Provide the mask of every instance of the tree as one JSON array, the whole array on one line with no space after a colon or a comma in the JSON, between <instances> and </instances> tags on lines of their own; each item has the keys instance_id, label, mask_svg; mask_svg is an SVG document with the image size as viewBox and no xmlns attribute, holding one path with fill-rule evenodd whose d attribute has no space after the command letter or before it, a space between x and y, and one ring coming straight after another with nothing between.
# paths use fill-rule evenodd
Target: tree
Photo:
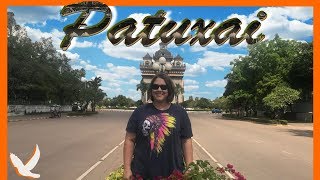
<instances>
[{"instance_id":1,"label":"tree","mask_svg":"<svg viewBox=\"0 0 320 180\"><path fill-rule=\"evenodd\" d=\"M64 55L56 51L53 45L52 38L42 38L38 41L32 42L27 33L26 29L18 25L15 20L13 12L8 12L8 23L7 25L8 33L8 100L9 104L13 104L17 103L22 104L46 104L44 103L70 104L76 101L80 101L84 97L80 97L84 90L84 84L80 79L86 75L84 69L80 70L73 70L68 62L71 60Z\"/></svg>"},{"instance_id":2,"label":"tree","mask_svg":"<svg viewBox=\"0 0 320 180\"><path fill-rule=\"evenodd\" d=\"M299 94L300 96L300 92L291 88L284 86L279 86L281 87L276 87L271 93L264 98L263 99L265 105L271 108L275 115L275 117L279 117L284 114L287 108L288 107L292 105L296 100L300 99Z\"/></svg>"},{"instance_id":3,"label":"tree","mask_svg":"<svg viewBox=\"0 0 320 180\"><path fill-rule=\"evenodd\" d=\"M91 88L92 94L91 103L92 107L92 111L96 111L95 110L96 103L102 101L103 99L106 95L101 89L98 88L101 86L102 78L100 77L95 77L94 79L88 82L89 84L89 88Z\"/></svg>"},{"instance_id":4,"label":"tree","mask_svg":"<svg viewBox=\"0 0 320 180\"><path fill-rule=\"evenodd\" d=\"M184 88L179 84L175 84L174 91L175 98L176 100L176 104L180 103L178 101L178 99L179 95L184 93Z\"/></svg>"},{"instance_id":5,"label":"tree","mask_svg":"<svg viewBox=\"0 0 320 180\"><path fill-rule=\"evenodd\" d=\"M141 93L141 98L146 97L147 96L147 92L149 84L145 83L142 78L139 85L138 83L136 86L136 90L138 91L139 89ZM145 102L143 98L142 101L143 102Z\"/></svg>"},{"instance_id":6,"label":"tree","mask_svg":"<svg viewBox=\"0 0 320 180\"><path fill-rule=\"evenodd\" d=\"M229 110L230 108L230 102L228 98L224 96L217 98L214 100L213 101L213 107L216 108L224 110Z\"/></svg>"},{"instance_id":7,"label":"tree","mask_svg":"<svg viewBox=\"0 0 320 180\"><path fill-rule=\"evenodd\" d=\"M135 106L138 107L142 105L143 105L143 104L142 100L139 100L135 102Z\"/></svg>"},{"instance_id":8,"label":"tree","mask_svg":"<svg viewBox=\"0 0 320 180\"><path fill-rule=\"evenodd\" d=\"M91 102L92 111L95 111L95 106L100 102L107 96L100 88L102 80L102 78L100 77L96 77L93 79L88 81L82 82L82 89L81 87L79 98L82 105L81 105L83 110L86 110L90 102Z\"/></svg>"},{"instance_id":9,"label":"tree","mask_svg":"<svg viewBox=\"0 0 320 180\"><path fill-rule=\"evenodd\" d=\"M213 106L212 102L208 99L207 98L203 98L203 97L199 99L196 103L196 107L200 108L201 109L205 109L210 108L210 110Z\"/></svg>"},{"instance_id":10,"label":"tree","mask_svg":"<svg viewBox=\"0 0 320 180\"><path fill-rule=\"evenodd\" d=\"M228 80L225 91L224 96L229 98L233 104L233 108L237 108L241 111L252 111L256 114L257 110L265 110L263 99L275 88L281 86L287 86L295 89L301 91L301 95L306 102L312 98L312 62L313 60L312 43L305 43L292 40L283 40L277 34L274 39L261 42L248 46L249 52L248 56L236 58L231 64L233 66L231 72L224 78Z\"/></svg>"},{"instance_id":11,"label":"tree","mask_svg":"<svg viewBox=\"0 0 320 180\"><path fill-rule=\"evenodd\" d=\"M111 100L111 106L118 107L130 107L135 105L135 102L130 98L128 98L123 95L119 95L115 97Z\"/></svg>"}]
</instances>

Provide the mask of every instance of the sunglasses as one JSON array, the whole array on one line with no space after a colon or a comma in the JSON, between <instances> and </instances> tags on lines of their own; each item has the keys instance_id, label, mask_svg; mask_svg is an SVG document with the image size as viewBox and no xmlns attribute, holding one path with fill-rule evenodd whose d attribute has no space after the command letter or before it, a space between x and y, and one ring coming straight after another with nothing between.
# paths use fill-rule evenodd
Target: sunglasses
<instances>
[{"instance_id":1,"label":"sunglasses","mask_svg":"<svg viewBox=\"0 0 320 180\"><path fill-rule=\"evenodd\" d=\"M164 85L152 84L151 88L154 90L158 90L159 86L161 89L162 90L167 90L168 89L167 85Z\"/></svg>"}]
</instances>

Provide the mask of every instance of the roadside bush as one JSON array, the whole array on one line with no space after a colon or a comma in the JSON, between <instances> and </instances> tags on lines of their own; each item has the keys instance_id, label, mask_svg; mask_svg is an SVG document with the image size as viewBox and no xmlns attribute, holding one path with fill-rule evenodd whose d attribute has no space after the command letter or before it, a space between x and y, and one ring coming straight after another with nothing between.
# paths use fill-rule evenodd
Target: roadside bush
<instances>
[{"instance_id":1,"label":"roadside bush","mask_svg":"<svg viewBox=\"0 0 320 180\"><path fill-rule=\"evenodd\" d=\"M109 174L109 176L105 179L108 180L122 180L123 178L124 168L123 170L123 165L121 166L117 169Z\"/></svg>"},{"instance_id":2,"label":"roadside bush","mask_svg":"<svg viewBox=\"0 0 320 180\"><path fill-rule=\"evenodd\" d=\"M288 121L286 120L279 120L280 124L285 125L289 124L288 123Z\"/></svg>"},{"instance_id":3,"label":"roadside bush","mask_svg":"<svg viewBox=\"0 0 320 180\"><path fill-rule=\"evenodd\" d=\"M269 120L269 123L274 124L278 124L278 121L276 120Z\"/></svg>"}]
</instances>

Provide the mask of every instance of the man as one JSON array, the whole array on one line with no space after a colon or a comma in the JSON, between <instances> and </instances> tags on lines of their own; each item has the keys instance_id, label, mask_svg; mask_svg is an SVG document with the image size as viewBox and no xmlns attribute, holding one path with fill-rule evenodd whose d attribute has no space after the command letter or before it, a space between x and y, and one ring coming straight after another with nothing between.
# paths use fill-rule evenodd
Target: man
<instances>
[{"instance_id":1,"label":"man","mask_svg":"<svg viewBox=\"0 0 320 180\"><path fill-rule=\"evenodd\" d=\"M127 125L123 152L124 160L124 179L134 179L141 176L144 179L154 179L167 178L174 171L184 172L186 166L193 161L193 150L191 137L193 136L190 120L186 111L180 105L171 104L174 97L174 86L170 77L163 73L161 73L156 75L151 81L148 91L149 98L151 96L152 103L143 105L135 110L132 114Z\"/></svg>"}]
</instances>

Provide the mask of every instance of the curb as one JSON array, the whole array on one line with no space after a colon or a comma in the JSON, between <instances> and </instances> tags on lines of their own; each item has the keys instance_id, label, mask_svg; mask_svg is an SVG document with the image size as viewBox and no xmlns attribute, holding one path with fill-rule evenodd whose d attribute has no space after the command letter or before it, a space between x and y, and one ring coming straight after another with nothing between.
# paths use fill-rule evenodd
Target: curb
<instances>
[{"instance_id":1,"label":"curb","mask_svg":"<svg viewBox=\"0 0 320 180\"><path fill-rule=\"evenodd\" d=\"M24 119L10 120L8 118L8 122L12 122L27 121L33 120L48 119L53 119L55 118L47 117L39 117L35 118ZM71 118L82 117L84 116L64 116L67 118Z\"/></svg>"},{"instance_id":2,"label":"curb","mask_svg":"<svg viewBox=\"0 0 320 180\"><path fill-rule=\"evenodd\" d=\"M97 111L105 111L118 112L132 112L135 110L131 110L119 109L100 109Z\"/></svg>"},{"instance_id":3,"label":"curb","mask_svg":"<svg viewBox=\"0 0 320 180\"><path fill-rule=\"evenodd\" d=\"M35 118L24 119L10 120L8 118L8 122L12 122L25 121L34 120L47 119L51 117L39 117Z\"/></svg>"}]
</instances>

